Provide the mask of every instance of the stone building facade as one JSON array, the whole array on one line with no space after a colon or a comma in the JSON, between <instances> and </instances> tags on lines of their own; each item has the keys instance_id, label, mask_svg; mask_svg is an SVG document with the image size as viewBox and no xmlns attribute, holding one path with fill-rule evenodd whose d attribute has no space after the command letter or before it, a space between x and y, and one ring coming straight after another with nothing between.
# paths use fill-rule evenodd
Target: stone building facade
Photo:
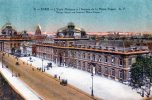
<instances>
[{"instance_id":1,"label":"stone building facade","mask_svg":"<svg viewBox=\"0 0 152 100\"><path fill-rule=\"evenodd\" d=\"M94 63L95 67L95 70L96 74L103 76L109 77L114 79L119 80L127 81L129 77L129 71L131 66L135 61L135 57L136 59L137 55L145 55L149 53L148 48L136 51L124 52L118 51L105 50L93 48L87 48L74 46L72 47L63 46L59 46L52 44L37 44L37 51L36 56L41 58L49 60L54 62L60 66L65 66L77 68L81 70L87 71L90 72L92 71L92 67L90 63Z\"/></svg>"},{"instance_id":2,"label":"stone building facade","mask_svg":"<svg viewBox=\"0 0 152 100\"><path fill-rule=\"evenodd\" d=\"M7 23L7 24L3 26L0 36L0 50L3 51L4 51L8 53L15 54L19 54L21 53L21 49L20 49L22 45L23 42L24 44L24 41L31 41L31 37L29 37L26 31L23 31L23 33L18 33L10 23Z\"/></svg>"},{"instance_id":3,"label":"stone building facade","mask_svg":"<svg viewBox=\"0 0 152 100\"><path fill-rule=\"evenodd\" d=\"M66 66L75 68L86 71L92 73L93 67L95 67L95 74L111 78L115 80L124 81L128 81L129 77L129 71L131 66L135 61L137 55L147 55L149 52L148 48L144 46L137 47L128 46L130 47L124 47L119 45L115 46L101 45L103 43L96 43L100 41L95 41L89 40L87 34L83 34L82 38L81 35L81 28L78 29L80 38L75 38L73 34L75 33L75 27L72 23L72 26L66 26L68 27L63 29L65 30L60 30L60 34L58 31L55 39L54 37L54 43L46 43L36 44L36 56L45 59L49 60L54 62L60 66ZM70 30L70 35L66 35L68 34L68 30Z\"/></svg>"}]
</instances>

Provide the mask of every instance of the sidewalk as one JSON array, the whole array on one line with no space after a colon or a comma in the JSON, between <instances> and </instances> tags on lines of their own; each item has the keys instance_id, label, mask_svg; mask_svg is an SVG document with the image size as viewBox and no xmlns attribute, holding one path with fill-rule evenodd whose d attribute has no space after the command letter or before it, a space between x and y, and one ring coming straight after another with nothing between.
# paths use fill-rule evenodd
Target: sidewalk
<instances>
[{"instance_id":1,"label":"sidewalk","mask_svg":"<svg viewBox=\"0 0 152 100\"><path fill-rule=\"evenodd\" d=\"M41 100L41 97L39 96L29 87L22 81L17 77L13 76L15 77L12 77L12 72L4 66L4 68L2 68L2 64L0 62L0 71L3 76L6 80L16 92L20 94L23 98L27 100L31 100L32 97L32 100Z\"/></svg>"}]
</instances>

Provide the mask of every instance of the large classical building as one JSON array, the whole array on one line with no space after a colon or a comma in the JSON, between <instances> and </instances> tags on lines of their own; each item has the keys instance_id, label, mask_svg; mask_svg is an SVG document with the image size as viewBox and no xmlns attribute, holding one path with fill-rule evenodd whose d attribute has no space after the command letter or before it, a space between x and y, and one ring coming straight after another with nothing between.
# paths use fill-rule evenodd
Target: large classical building
<instances>
[{"instance_id":1,"label":"large classical building","mask_svg":"<svg viewBox=\"0 0 152 100\"><path fill-rule=\"evenodd\" d=\"M128 42L121 40L93 40L89 38L84 29L81 28L76 26L72 23L70 23L65 27L61 28L57 31L56 36L52 38L50 36L49 38L44 35L41 34L41 28L38 24L34 35L29 36L26 31L24 31L20 33L17 32L13 26L9 23L8 23L2 28L0 38L0 50L9 53L14 54L18 53L34 55L35 56L52 61L59 65L60 67L65 66L71 67L90 72L90 73L93 72L93 68L95 68L95 74L96 74L117 80L122 81L128 81L130 73L129 73L131 65L136 61L136 57L139 55L148 55L149 51L148 47L144 46L140 46L134 45L134 43L128 41Z\"/></svg>"},{"instance_id":2,"label":"large classical building","mask_svg":"<svg viewBox=\"0 0 152 100\"><path fill-rule=\"evenodd\" d=\"M3 51L8 52L6 53L16 54L20 54L21 52L20 47L21 47L23 42L26 41L30 41L31 39L26 32L27 31L21 32L23 33L18 33L15 29L11 24L12 23L6 23L3 27L1 31L0 38L0 50Z\"/></svg>"},{"instance_id":3,"label":"large classical building","mask_svg":"<svg viewBox=\"0 0 152 100\"><path fill-rule=\"evenodd\" d=\"M135 62L137 55L145 55L149 54L149 52L148 48L144 46L140 46L128 45L128 43L124 43L124 41L106 41L94 40L90 40L84 29L80 28L76 26L72 23L69 23L67 26L62 28L58 30L56 34L56 38L55 39L54 37L52 42L44 42L37 44L36 45L36 56L45 59L49 60L54 62L60 66L66 66L71 67L90 72L92 72L93 66L95 69L95 73L99 75L114 79L115 80L124 81L128 81L129 77L129 72L131 65Z\"/></svg>"},{"instance_id":4,"label":"large classical building","mask_svg":"<svg viewBox=\"0 0 152 100\"><path fill-rule=\"evenodd\" d=\"M17 32L13 26L12 27L11 23L7 23L2 27L0 37L0 51L4 51L11 54L21 56L21 54L26 55L30 55L34 54L33 51L35 47L32 45L36 43L44 40L46 36L41 34L41 29L39 24L36 28L35 34L34 35L30 35L27 33L28 32L24 30L23 32Z\"/></svg>"}]
</instances>

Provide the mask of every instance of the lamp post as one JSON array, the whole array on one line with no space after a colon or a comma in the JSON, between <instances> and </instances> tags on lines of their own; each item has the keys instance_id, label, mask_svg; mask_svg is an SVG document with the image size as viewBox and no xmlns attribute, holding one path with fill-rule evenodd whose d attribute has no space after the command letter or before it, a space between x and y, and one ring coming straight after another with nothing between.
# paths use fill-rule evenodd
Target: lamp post
<instances>
[{"instance_id":1,"label":"lamp post","mask_svg":"<svg viewBox=\"0 0 152 100\"><path fill-rule=\"evenodd\" d=\"M96 64L91 62L90 65L92 65L91 75L92 81L91 96L94 97L94 88L93 85L94 87L93 82L94 84L93 79L94 81L95 68Z\"/></svg>"},{"instance_id":2,"label":"lamp post","mask_svg":"<svg viewBox=\"0 0 152 100\"><path fill-rule=\"evenodd\" d=\"M43 57L42 59L42 68L41 69L43 73Z\"/></svg>"},{"instance_id":3,"label":"lamp post","mask_svg":"<svg viewBox=\"0 0 152 100\"><path fill-rule=\"evenodd\" d=\"M2 54L2 69L4 67L3 60L5 54L3 52Z\"/></svg>"},{"instance_id":4,"label":"lamp post","mask_svg":"<svg viewBox=\"0 0 152 100\"><path fill-rule=\"evenodd\" d=\"M91 74L92 78L92 85L91 96L94 96L93 89L93 79L94 75L93 74L93 70L92 72L92 76Z\"/></svg>"},{"instance_id":5,"label":"lamp post","mask_svg":"<svg viewBox=\"0 0 152 100\"><path fill-rule=\"evenodd\" d=\"M2 52L2 69L3 67L3 58L4 54Z\"/></svg>"},{"instance_id":6,"label":"lamp post","mask_svg":"<svg viewBox=\"0 0 152 100\"><path fill-rule=\"evenodd\" d=\"M12 78L14 76L13 73L13 66L12 69Z\"/></svg>"}]
</instances>

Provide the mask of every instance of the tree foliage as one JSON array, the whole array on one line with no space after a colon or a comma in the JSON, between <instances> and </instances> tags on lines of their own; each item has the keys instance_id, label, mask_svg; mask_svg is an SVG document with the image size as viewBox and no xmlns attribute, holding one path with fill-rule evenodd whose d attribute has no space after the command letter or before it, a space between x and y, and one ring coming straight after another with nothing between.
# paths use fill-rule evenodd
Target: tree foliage
<instances>
[{"instance_id":1,"label":"tree foliage","mask_svg":"<svg viewBox=\"0 0 152 100\"><path fill-rule=\"evenodd\" d=\"M130 71L131 72L130 81L130 85L134 88L140 88L140 90L143 86L147 86L148 83L149 85L152 81L152 57L148 57L138 56L136 59L136 63L133 64Z\"/></svg>"}]
</instances>

